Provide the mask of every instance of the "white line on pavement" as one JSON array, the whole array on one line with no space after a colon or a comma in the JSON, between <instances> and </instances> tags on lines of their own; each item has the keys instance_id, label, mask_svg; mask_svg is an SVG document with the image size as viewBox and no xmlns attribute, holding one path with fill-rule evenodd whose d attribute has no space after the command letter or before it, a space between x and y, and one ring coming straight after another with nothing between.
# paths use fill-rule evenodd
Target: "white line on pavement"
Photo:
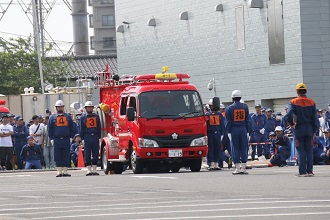
<instances>
[{"instance_id":1,"label":"white line on pavement","mask_svg":"<svg viewBox=\"0 0 330 220\"><path fill-rule=\"evenodd\" d=\"M177 177L173 177L159 176L147 176L139 175L137 176L132 176L130 177L137 178L148 178L163 179L177 179Z\"/></svg>"}]
</instances>

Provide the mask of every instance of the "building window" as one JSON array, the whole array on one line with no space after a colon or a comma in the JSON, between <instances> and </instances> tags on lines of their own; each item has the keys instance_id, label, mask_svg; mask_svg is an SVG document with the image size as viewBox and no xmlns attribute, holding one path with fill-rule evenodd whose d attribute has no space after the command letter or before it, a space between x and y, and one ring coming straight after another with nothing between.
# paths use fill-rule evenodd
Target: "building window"
<instances>
[{"instance_id":1,"label":"building window","mask_svg":"<svg viewBox=\"0 0 330 220\"><path fill-rule=\"evenodd\" d=\"M93 0L88 0L88 6L92 6L92 4Z\"/></svg>"},{"instance_id":2,"label":"building window","mask_svg":"<svg viewBox=\"0 0 330 220\"><path fill-rule=\"evenodd\" d=\"M94 50L95 46L94 48L94 36L90 36L90 49L93 50Z\"/></svg>"},{"instance_id":3,"label":"building window","mask_svg":"<svg viewBox=\"0 0 330 220\"><path fill-rule=\"evenodd\" d=\"M269 61L271 65L274 64L284 64L285 62L284 32L283 9L283 3L282 1L274 0L269 0L267 9L268 13L267 12L268 18L268 34L269 56Z\"/></svg>"},{"instance_id":4,"label":"building window","mask_svg":"<svg viewBox=\"0 0 330 220\"><path fill-rule=\"evenodd\" d=\"M94 25L93 24L93 14L90 14L89 17L89 26L91 29Z\"/></svg>"},{"instance_id":5,"label":"building window","mask_svg":"<svg viewBox=\"0 0 330 220\"><path fill-rule=\"evenodd\" d=\"M114 26L115 24L114 20L114 16L112 15L102 15L102 26Z\"/></svg>"},{"instance_id":6,"label":"building window","mask_svg":"<svg viewBox=\"0 0 330 220\"><path fill-rule=\"evenodd\" d=\"M245 31L244 14L244 6L238 6L235 8L236 20L236 36L237 46L237 50L244 50L245 48Z\"/></svg>"},{"instance_id":7,"label":"building window","mask_svg":"<svg viewBox=\"0 0 330 220\"><path fill-rule=\"evenodd\" d=\"M113 4L114 2L114 0L101 0L101 4Z\"/></svg>"},{"instance_id":8,"label":"building window","mask_svg":"<svg viewBox=\"0 0 330 220\"><path fill-rule=\"evenodd\" d=\"M110 48L114 46L114 38L112 37L104 37L103 40L103 48Z\"/></svg>"}]
</instances>

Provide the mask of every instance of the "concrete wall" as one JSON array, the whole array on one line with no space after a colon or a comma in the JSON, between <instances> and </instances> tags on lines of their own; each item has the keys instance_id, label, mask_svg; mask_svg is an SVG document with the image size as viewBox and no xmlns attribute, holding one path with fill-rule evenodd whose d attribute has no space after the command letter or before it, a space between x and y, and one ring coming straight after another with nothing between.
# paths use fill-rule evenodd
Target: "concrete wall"
<instances>
[{"instance_id":1,"label":"concrete wall","mask_svg":"<svg viewBox=\"0 0 330 220\"><path fill-rule=\"evenodd\" d=\"M301 2L301 22L302 44L303 65L304 81L307 85L308 91L308 95L313 97L318 104L324 103L324 105L319 107L326 107L326 105L330 100L329 96L330 92L330 85L329 87L330 79L330 5L329 0L305 0Z\"/></svg>"}]
</instances>

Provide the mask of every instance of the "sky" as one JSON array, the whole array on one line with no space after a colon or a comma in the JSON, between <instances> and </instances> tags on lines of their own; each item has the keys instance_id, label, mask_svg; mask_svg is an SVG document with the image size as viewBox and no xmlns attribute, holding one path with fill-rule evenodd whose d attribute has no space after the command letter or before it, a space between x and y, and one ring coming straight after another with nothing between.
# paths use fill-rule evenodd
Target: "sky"
<instances>
[{"instance_id":1,"label":"sky","mask_svg":"<svg viewBox=\"0 0 330 220\"><path fill-rule=\"evenodd\" d=\"M56 2L47 19L45 23L45 29L49 34L49 35L46 34L46 39L50 40L52 38L58 45L62 49L62 54L57 53L54 51L47 55L50 56L58 56L68 52L72 44L73 39L72 26L72 22L71 11L62 0L48 0L49 4L50 3ZM10 38L27 37L31 34L33 37L33 27L31 23L26 15L24 11L18 3L23 1L27 7L31 2L31 0L13 0L12 4L9 7L3 18L0 21L0 37L8 40ZM0 0L0 12L2 11L1 6L4 10L7 7L10 0ZM32 12L27 14L32 21ZM93 35L93 31L91 28L89 31L90 35ZM89 14L92 8L88 6ZM0 18L2 15L0 13ZM71 4L71 0L69 1Z\"/></svg>"}]
</instances>

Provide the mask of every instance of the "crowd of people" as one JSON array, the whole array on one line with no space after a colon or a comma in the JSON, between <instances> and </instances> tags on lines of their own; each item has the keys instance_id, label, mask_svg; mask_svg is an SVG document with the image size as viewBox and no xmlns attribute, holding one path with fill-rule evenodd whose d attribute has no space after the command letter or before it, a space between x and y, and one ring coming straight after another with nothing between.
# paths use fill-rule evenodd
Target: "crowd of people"
<instances>
[{"instance_id":1,"label":"crowd of people","mask_svg":"<svg viewBox=\"0 0 330 220\"><path fill-rule=\"evenodd\" d=\"M307 88L305 84L299 83L296 88L298 97L292 100L285 108L285 116L280 112L273 112L271 108L264 107L259 104L255 105L255 113L250 113L247 106L242 99L241 91L235 90L232 94L233 103L226 108L222 103L215 109L213 104L214 98L205 106L205 112L208 117L207 126L208 132L209 150L207 158L208 170L220 170L223 166L224 161L228 164L228 168L232 168L232 161L236 168L233 174L247 174L246 169L246 164L250 145L251 152L250 159L257 160L263 156L270 160L270 164L281 167L287 166L287 160L291 155L291 145L295 147L297 155L297 162L300 168L298 175L312 175L312 164L330 164L330 132L329 128L330 124L330 110L321 109L316 109L314 101L306 96ZM330 102L327 106L330 108Z\"/></svg>"},{"instance_id":2,"label":"crowd of people","mask_svg":"<svg viewBox=\"0 0 330 220\"><path fill-rule=\"evenodd\" d=\"M79 147L84 147L84 159L87 170L87 176L95 175L99 175L96 171L99 151L99 141L101 134L100 120L97 114L93 113L94 105L90 100L85 103L85 114L77 114L73 117L69 114L64 112L64 103L61 99L55 103L56 113L44 116L38 115L34 115L26 125L21 116L16 116L12 114L3 114L0 124L0 170L7 169L7 170L16 169L57 169L57 177L67 177L71 176L68 172L68 167L77 166Z\"/></svg>"}]
</instances>

